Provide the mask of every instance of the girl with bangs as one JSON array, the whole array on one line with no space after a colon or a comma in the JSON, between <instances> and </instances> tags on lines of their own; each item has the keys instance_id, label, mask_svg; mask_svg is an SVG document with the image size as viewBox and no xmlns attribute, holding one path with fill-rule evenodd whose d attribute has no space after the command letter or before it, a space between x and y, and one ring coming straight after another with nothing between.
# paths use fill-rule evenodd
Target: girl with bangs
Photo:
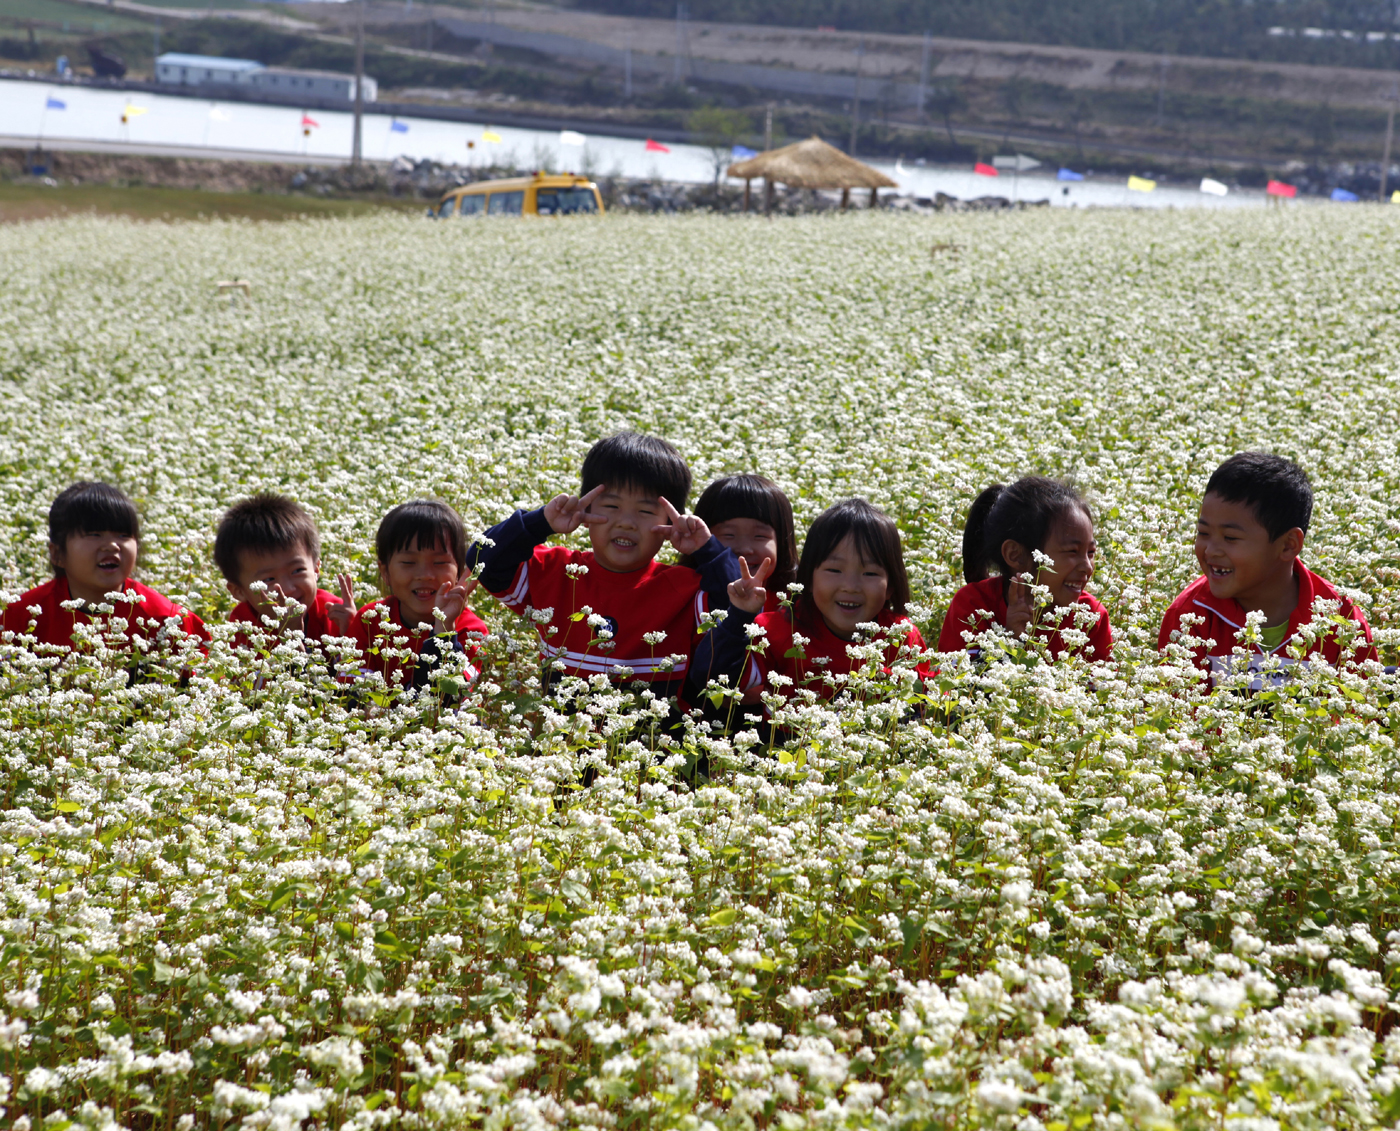
<instances>
[{"instance_id":1,"label":"girl with bangs","mask_svg":"<svg viewBox=\"0 0 1400 1131\"><path fill-rule=\"evenodd\" d=\"M747 564L749 572L756 577L766 559L771 563L767 578L765 612L777 612L787 586L797 578L797 555L793 514L790 501L776 483L761 475L745 473L726 476L711 482L697 501L693 512L705 522L714 537Z\"/></svg>"},{"instance_id":2,"label":"girl with bangs","mask_svg":"<svg viewBox=\"0 0 1400 1131\"><path fill-rule=\"evenodd\" d=\"M787 678L793 688L814 690L824 699L834 698L845 676L859 669L864 660L851 657L849 648L882 637L887 641L884 671L899 657L923 652L925 646L920 632L905 614L910 592L899 531L889 516L862 498L851 498L834 504L815 520L810 528L795 572L801 595L790 607L767 611L768 593L765 583L774 570L769 559L753 572L741 554L741 578L729 586L731 609L725 621L707 634L695 651L690 699L697 702L706 683L723 675L754 696L769 688L771 672ZM749 625L765 630L767 648L749 653ZM915 666L921 678L932 675L927 663ZM800 635L807 640L799 649L793 637ZM874 624L877 632L861 627Z\"/></svg>"}]
</instances>

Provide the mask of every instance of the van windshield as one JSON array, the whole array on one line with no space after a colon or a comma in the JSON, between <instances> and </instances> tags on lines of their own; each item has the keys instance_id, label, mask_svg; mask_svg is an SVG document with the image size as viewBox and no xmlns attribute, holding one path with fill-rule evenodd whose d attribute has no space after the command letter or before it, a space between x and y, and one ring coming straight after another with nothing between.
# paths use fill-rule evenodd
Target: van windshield
<instances>
[{"instance_id":1,"label":"van windshield","mask_svg":"<svg viewBox=\"0 0 1400 1131\"><path fill-rule=\"evenodd\" d=\"M539 215L552 215L597 212L597 204L593 189L589 186L588 187L564 188L538 189L537 194L537 211Z\"/></svg>"}]
</instances>

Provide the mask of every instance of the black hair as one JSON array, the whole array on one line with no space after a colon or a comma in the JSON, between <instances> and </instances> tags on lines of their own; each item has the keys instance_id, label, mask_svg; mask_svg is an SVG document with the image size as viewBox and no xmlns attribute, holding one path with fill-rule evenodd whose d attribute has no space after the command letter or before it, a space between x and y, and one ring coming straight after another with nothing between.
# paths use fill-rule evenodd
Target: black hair
<instances>
[{"instance_id":1,"label":"black hair","mask_svg":"<svg viewBox=\"0 0 1400 1131\"><path fill-rule=\"evenodd\" d=\"M451 553L459 568L464 567L467 559L467 544L464 524L459 514L449 505L439 500L417 499L398 505L385 515L378 527L375 540L377 559L386 565L394 554L404 550L432 549L442 545Z\"/></svg>"},{"instance_id":2,"label":"black hair","mask_svg":"<svg viewBox=\"0 0 1400 1131\"><path fill-rule=\"evenodd\" d=\"M1222 463L1209 478L1205 494L1215 494L1227 502L1244 504L1250 507L1272 542L1290 530L1296 528L1306 533L1309 527L1313 504L1313 494L1307 474L1298 464L1283 457L1263 452L1251 451L1234 455Z\"/></svg>"},{"instance_id":3,"label":"black hair","mask_svg":"<svg viewBox=\"0 0 1400 1131\"><path fill-rule=\"evenodd\" d=\"M993 567L1003 576L1010 576L1016 572L1003 556L1001 547L1006 540L1018 542L1029 550L1043 550L1051 527L1061 516L1077 508L1092 520L1092 513L1085 499L1074 487L1064 481L1036 476L1022 477L1010 485L992 484L979 494L970 507L965 524L962 549L964 578L970 583L986 580Z\"/></svg>"},{"instance_id":4,"label":"black hair","mask_svg":"<svg viewBox=\"0 0 1400 1131\"><path fill-rule=\"evenodd\" d=\"M719 523L740 518L751 519L771 526L776 534L777 558L768 584L780 590L795 579L798 560L792 506L785 493L772 481L761 475L744 473L722 477L708 485L695 504L694 513L712 529Z\"/></svg>"},{"instance_id":5,"label":"black hair","mask_svg":"<svg viewBox=\"0 0 1400 1131\"><path fill-rule=\"evenodd\" d=\"M82 481L70 486L56 497L48 512L48 538L52 545L64 548L70 535L112 532L139 539L139 518L134 502L117 487L102 482ZM64 576L64 570L54 565L55 576Z\"/></svg>"},{"instance_id":6,"label":"black hair","mask_svg":"<svg viewBox=\"0 0 1400 1131\"><path fill-rule=\"evenodd\" d=\"M260 493L236 503L225 512L217 529L213 553L215 563L226 580L241 584L241 555L245 553L266 553L293 549L300 544L316 562L320 560L320 539L315 521L303 507L284 494Z\"/></svg>"},{"instance_id":7,"label":"black hair","mask_svg":"<svg viewBox=\"0 0 1400 1131\"><path fill-rule=\"evenodd\" d=\"M803 602L810 602L814 573L848 535L852 537L863 560L880 565L888 575L886 607L896 614L904 614L911 595L899 529L889 515L864 499L859 497L842 500L828 507L809 527L798 565L796 579L803 587Z\"/></svg>"},{"instance_id":8,"label":"black hair","mask_svg":"<svg viewBox=\"0 0 1400 1131\"><path fill-rule=\"evenodd\" d=\"M671 444L661 438L630 431L616 434L596 442L586 455L581 469L582 493L586 494L596 486L627 487L664 497L679 511L684 512L692 484L691 473L683 457Z\"/></svg>"}]
</instances>

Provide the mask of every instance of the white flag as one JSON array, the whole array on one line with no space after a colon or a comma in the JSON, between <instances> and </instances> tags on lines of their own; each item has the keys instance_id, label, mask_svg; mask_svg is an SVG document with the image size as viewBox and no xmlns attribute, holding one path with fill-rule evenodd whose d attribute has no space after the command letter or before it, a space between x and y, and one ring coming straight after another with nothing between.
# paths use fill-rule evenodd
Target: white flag
<instances>
[{"instance_id":1,"label":"white flag","mask_svg":"<svg viewBox=\"0 0 1400 1131\"><path fill-rule=\"evenodd\" d=\"M578 132L571 130L561 130L559 137L559 141L562 146L581 147L585 145L586 139L584 135Z\"/></svg>"},{"instance_id":2,"label":"white flag","mask_svg":"<svg viewBox=\"0 0 1400 1131\"><path fill-rule=\"evenodd\" d=\"M214 121L225 122L229 121L233 118L229 112L219 107L212 107L209 113L210 119Z\"/></svg>"},{"instance_id":3,"label":"white flag","mask_svg":"<svg viewBox=\"0 0 1400 1131\"><path fill-rule=\"evenodd\" d=\"M992 165L998 169L1005 168L1017 171L1028 171L1038 167L1042 163L1028 156L1019 154L1014 156L994 156Z\"/></svg>"},{"instance_id":4,"label":"white flag","mask_svg":"<svg viewBox=\"0 0 1400 1131\"><path fill-rule=\"evenodd\" d=\"M1222 197L1226 196L1229 192L1228 186L1214 179L1207 177L1202 180L1200 184L1200 191L1207 194Z\"/></svg>"}]
</instances>

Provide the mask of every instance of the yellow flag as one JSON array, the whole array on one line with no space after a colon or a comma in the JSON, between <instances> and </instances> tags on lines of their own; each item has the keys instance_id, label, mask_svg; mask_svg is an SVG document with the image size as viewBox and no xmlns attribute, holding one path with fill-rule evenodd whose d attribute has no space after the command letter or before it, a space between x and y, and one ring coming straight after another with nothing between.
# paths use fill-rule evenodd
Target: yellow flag
<instances>
[{"instance_id":1,"label":"yellow flag","mask_svg":"<svg viewBox=\"0 0 1400 1131\"><path fill-rule=\"evenodd\" d=\"M1130 191L1145 192L1152 192L1156 187L1156 181L1149 179L1136 177L1130 175L1127 186Z\"/></svg>"},{"instance_id":2,"label":"yellow flag","mask_svg":"<svg viewBox=\"0 0 1400 1131\"><path fill-rule=\"evenodd\" d=\"M483 132L482 140L486 142L500 143L502 139L501 135L493 130L488 129Z\"/></svg>"},{"instance_id":3,"label":"yellow flag","mask_svg":"<svg viewBox=\"0 0 1400 1131\"><path fill-rule=\"evenodd\" d=\"M124 115L129 118L139 116L148 112L148 108L135 106L128 104L124 110Z\"/></svg>"},{"instance_id":4,"label":"yellow flag","mask_svg":"<svg viewBox=\"0 0 1400 1131\"><path fill-rule=\"evenodd\" d=\"M1397 190L1392 193L1391 199L1391 203L1396 204L1400 204L1400 190Z\"/></svg>"}]
</instances>

